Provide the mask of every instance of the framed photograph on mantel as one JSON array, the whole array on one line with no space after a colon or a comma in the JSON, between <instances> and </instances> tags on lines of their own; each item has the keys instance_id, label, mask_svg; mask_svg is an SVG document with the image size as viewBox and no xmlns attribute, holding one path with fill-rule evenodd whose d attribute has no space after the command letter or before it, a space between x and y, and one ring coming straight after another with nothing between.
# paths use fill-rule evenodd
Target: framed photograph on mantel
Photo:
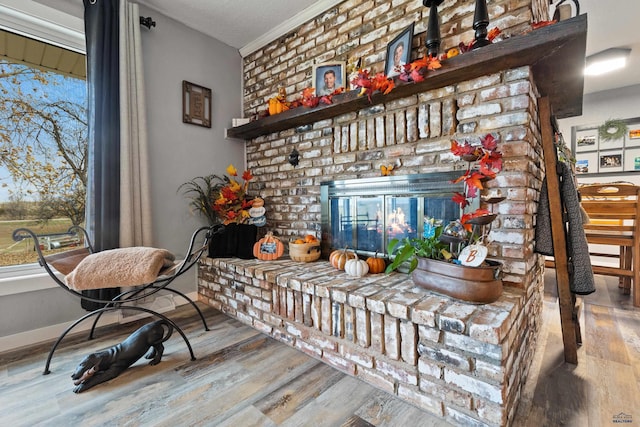
<instances>
[{"instance_id":1,"label":"framed photograph on mantel","mask_svg":"<svg viewBox=\"0 0 640 427\"><path fill-rule=\"evenodd\" d=\"M343 61L336 61L327 63L317 64L313 66L313 86L315 89L316 96L322 96L331 94L340 88L346 88L346 63Z\"/></svg>"},{"instance_id":2,"label":"framed photograph on mantel","mask_svg":"<svg viewBox=\"0 0 640 427\"><path fill-rule=\"evenodd\" d=\"M183 94L182 107L183 105L183 123L186 123L211 128L211 89L203 87L187 81L183 80L182 84Z\"/></svg>"},{"instance_id":3,"label":"framed photograph on mantel","mask_svg":"<svg viewBox=\"0 0 640 427\"><path fill-rule=\"evenodd\" d=\"M404 65L410 63L411 55L411 50L413 37L414 23L412 23L387 45L387 51L385 65L385 75L388 77L393 77L397 76L402 72Z\"/></svg>"}]
</instances>

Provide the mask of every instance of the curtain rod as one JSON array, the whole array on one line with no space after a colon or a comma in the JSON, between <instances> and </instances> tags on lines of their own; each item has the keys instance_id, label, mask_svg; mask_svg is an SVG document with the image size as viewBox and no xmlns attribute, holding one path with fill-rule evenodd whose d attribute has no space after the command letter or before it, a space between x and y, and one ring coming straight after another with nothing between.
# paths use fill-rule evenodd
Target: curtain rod
<instances>
[{"instance_id":1,"label":"curtain rod","mask_svg":"<svg viewBox=\"0 0 640 427\"><path fill-rule=\"evenodd\" d=\"M140 24L148 28L149 29L156 26L156 22L150 17L146 17L140 16Z\"/></svg>"}]
</instances>

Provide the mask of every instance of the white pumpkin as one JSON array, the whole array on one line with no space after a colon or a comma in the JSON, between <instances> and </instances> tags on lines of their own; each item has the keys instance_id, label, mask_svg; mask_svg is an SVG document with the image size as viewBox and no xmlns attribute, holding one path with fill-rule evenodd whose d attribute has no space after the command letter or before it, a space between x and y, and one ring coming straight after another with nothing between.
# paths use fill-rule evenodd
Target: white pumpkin
<instances>
[{"instance_id":1,"label":"white pumpkin","mask_svg":"<svg viewBox=\"0 0 640 427\"><path fill-rule=\"evenodd\" d=\"M345 272L350 276L357 277L361 277L367 274L369 270L369 267L365 260L358 259L348 259L345 264Z\"/></svg>"}]
</instances>

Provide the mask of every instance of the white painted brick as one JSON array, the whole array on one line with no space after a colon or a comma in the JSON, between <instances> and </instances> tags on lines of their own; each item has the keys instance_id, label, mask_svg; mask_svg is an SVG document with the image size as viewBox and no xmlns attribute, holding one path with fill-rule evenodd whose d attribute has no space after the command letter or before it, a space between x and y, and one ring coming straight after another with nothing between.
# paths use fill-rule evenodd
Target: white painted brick
<instances>
[{"instance_id":1,"label":"white painted brick","mask_svg":"<svg viewBox=\"0 0 640 427\"><path fill-rule=\"evenodd\" d=\"M501 346L482 342L473 339L467 336L449 332L445 332L443 338L443 342L445 345L478 355L483 357L492 359L500 362L506 355Z\"/></svg>"},{"instance_id":2,"label":"white painted brick","mask_svg":"<svg viewBox=\"0 0 640 427\"><path fill-rule=\"evenodd\" d=\"M446 383L452 384L465 390L496 403L502 404L504 402L503 389L498 385L489 384L469 375L465 375L448 368L444 368L444 379Z\"/></svg>"},{"instance_id":3,"label":"white painted brick","mask_svg":"<svg viewBox=\"0 0 640 427\"><path fill-rule=\"evenodd\" d=\"M394 360L398 360L400 357L400 338L399 323L398 319L388 315L383 316L384 326L384 344L385 352L386 356Z\"/></svg>"},{"instance_id":4,"label":"white painted brick","mask_svg":"<svg viewBox=\"0 0 640 427\"><path fill-rule=\"evenodd\" d=\"M382 375L374 369L360 368L360 366L357 370L357 376L367 383L371 384L380 389L392 394L395 394L395 381L388 376Z\"/></svg>"},{"instance_id":5,"label":"white painted brick","mask_svg":"<svg viewBox=\"0 0 640 427\"><path fill-rule=\"evenodd\" d=\"M370 345L373 350L381 354L384 354L385 350L384 346L385 342L384 333L384 316L380 314L376 313L370 313Z\"/></svg>"},{"instance_id":6,"label":"white painted brick","mask_svg":"<svg viewBox=\"0 0 640 427\"><path fill-rule=\"evenodd\" d=\"M425 394L415 387L410 387L403 384L398 385L398 396L403 399L410 402L423 409L440 417L444 416L444 409L442 401L439 400L431 396Z\"/></svg>"},{"instance_id":7,"label":"white painted brick","mask_svg":"<svg viewBox=\"0 0 640 427\"><path fill-rule=\"evenodd\" d=\"M339 370L347 373L351 375L355 375L356 370L356 366L354 363L344 359L343 357L330 351L324 351L322 355L322 360L329 365L334 367Z\"/></svg>"},{"instance_id":8,"label":"white painted brick","mask_svg":"<svg viewBox=\"0 0 640 427\"><path fill-rule=\"evenodd\" d=\"M439 314L439 328L445 331L449 331L461 333L465 333L468 321L476 310L476 306L470 304L456 303L451 304Z\"/></svg>"},{"instance_id":9,"label":"white painted brick","mask_svg":"<svg viewBox=\"0 0 640 427\"><path fill-rule=\"evenodd\" d=\"M404 321L400 321L401 354L402 360L412 365L416 365L418 357L417 350L418 335L417 326L411 322Z\"/></svg>"},{"instance_id":10,"label":"white painted brick","mask_svg":"<svg viewBox=\"0 0 640 427\"><path fill-rule=\"evenodd\" d=\"M469 336L474 339L485 342L495 344L501 343L508 333L512 325L506 320L510 320L508 312L497 312L486 308L475 315L469 324Z\"/></svg>"},{"instance_id":11,"label":"white painted brick","mask_svg":"<svg viewBox=\"0 0 640 427\"><path fill-rule=\"evenodd\" d=\"M309 344L321 349L325 350L336 351L337 345L335 342L320 336L315 335L311 335L308 339Z\"/></svg>"},{"instance_id":12,"label":"white painted brick","mask_svg":"<svg viewBox=\"0 0 640 427\"><path fill-rule=\"evenodd\" d=\"M375 365L380 373L390 376L403 383L413 385L417 385L418 381L417 372L417 368L406 364L397 362L393 363L391 361L387 362L380 359L376 359Z\"/></svg>"},{"instance_id":13,"label":"white painted brick","mask_svg":"<svg viewBox=\"0 0 640 427\"><path fill-rule=\"evenodd\" d=\"M432 360L422 357L418 359L418 370L421 374L421 382L425 375L437 379L441 379L443 371L441 365L440 365Z\"/></svg>"},{"instance_id":14,"label":"white painted brick","mask_svg":"<svg viewBox=\"0 0 640 427\"><path fill-rule=\"evenodd\" d=\"M350 346L344 345L339 345L339 352L345 359L355 363L360 367L373 368L374 360L372 356L361 351L357 351Z\"/></svg>"},{"instance_id":15,"label":"white painted brick","mask_svg":"<svg viewBox=\"0 0 640 427\"><path fill-rule=\"evenodd\" d=\"M362 347L369 347L371 344L371 331L370 312L362 309L356 309L356 335L357 343Z\"/></svg>"}]
</instances>

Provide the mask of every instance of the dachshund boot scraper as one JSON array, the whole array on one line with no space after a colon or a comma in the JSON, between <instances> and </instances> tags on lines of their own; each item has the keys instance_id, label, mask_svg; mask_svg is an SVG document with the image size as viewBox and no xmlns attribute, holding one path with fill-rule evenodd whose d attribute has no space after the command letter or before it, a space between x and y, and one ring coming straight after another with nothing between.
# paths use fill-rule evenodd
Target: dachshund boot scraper
<instances>
[{"instance_id":1,"label":"dachshund boot scraper","mask_svg":"<svg viewBox=\"0 0 640 427\"><path fill-rule=\"evenodd\" d=\"M124 341L111 347L86 356L79 364L72 376L75 387L74 392L79 393L96 385L115 378L146 354L146 358L151 360L148 364L153 365L159 364L164 351L163 342L169 339L173 331L173 326L164 320L159 320L142 326L134 332Z\"/></svg>"}]
</instances>

